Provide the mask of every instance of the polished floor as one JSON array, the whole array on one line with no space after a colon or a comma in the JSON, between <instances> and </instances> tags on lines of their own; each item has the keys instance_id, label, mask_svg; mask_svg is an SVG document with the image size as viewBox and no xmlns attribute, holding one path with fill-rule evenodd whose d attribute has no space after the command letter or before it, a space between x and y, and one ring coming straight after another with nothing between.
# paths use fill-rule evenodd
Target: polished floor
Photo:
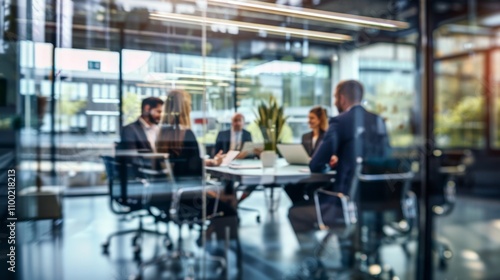
<instances>
[{"instance_id":1,"label":"polished floor","mask_svg":"<svg viewBox=\"0 0 500 280\"><path fill-rule=\"evenodd\" d=\"M94 196L92 197L67 197L63 199L64 219L59 229L53 228L50 221L33 221L20 223L18 233L20 264L19 279L35 280L122 279L129 279L138 272L138 262L134 261L130 235L116 238L111 243L109 255L103 255L101 245L109 233L119 230L138 227L136 221L121 221L109 209L107 196ZM462 196L458 198L457 206L449 216L437 218L437 239L449 244L454 254L446 268L435 272L435 279L500 279L500 203L494 200ZM242 279L313 279L310 275L304 272L316 258L314 247L310 250L301 249L291 229L286 216L290 202L283 192L278 209L273 213L268 212L264 192L256 192L241 205L258 208L261 212L261 223L257 223L255 212L240 211L240 234L243 250L243 268ZM195 261L183 261L181 266L173 265L159 265L145 270L144 279L226 279L218 263L207 261L203 277ZM414 279L416 258L415 253L416 243L412 242L409 247L410 254L407 258L399 246L388 245L383 247L381 255L384 263L390 265L400 279ZM142 241L142 260L146 261L165 252L162 237L147 235ZM194 244L198 236L197 231L190 231L186 228L182 232L184 248L200 256L204 253ZM337 267L340 263L338 251L333 238L330 244L331 248L320 258L328 267ZM231 249L228 254L228 278L237 279L235 244L231 242ZM212 241L207 246L208 255L224 256L224 243ZM354 279L353 273L333 274L329 271L330 279ZM145 219L145 227L155 229L152 220ZM178 232L171 226L172 238L178 236ZM164 231L165 227L160 224L159 229Z\"/></svg>"}]
</instances>

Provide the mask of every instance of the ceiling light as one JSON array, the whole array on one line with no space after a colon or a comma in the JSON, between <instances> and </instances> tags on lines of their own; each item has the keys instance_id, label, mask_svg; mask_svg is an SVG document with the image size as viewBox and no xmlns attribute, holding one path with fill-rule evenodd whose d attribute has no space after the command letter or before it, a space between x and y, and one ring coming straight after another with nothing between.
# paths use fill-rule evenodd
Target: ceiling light
<instances>
[{"instance_id":1,"label":"ceiling light","mask_svg":"<svg viewBox=\"0 0 500 280\"><path fill-rule=\"evenodd\" d=\"M409 24L405 22L392 20L361 16L339 13L323 11L315 9L301 8L294 7L293 9L287 6L279 5L270 3L266 3L254 1L214 0L209 0L209 3L213 5L218 5L228 7L238 7L247 10L259 12L264 12L286 16L291 16L319 21L329 22L362 26L368 26L373 28L390 29L404 29L409 27Z\"/></svg>"},{"instance_id":2,"label":"ceiling light","mask_svg":"<svg viewBox=\"0 0 500 280\"><path fill-rule=\"evenodd\" d=\"M210 18L205 18L197 16L183 15L161 12L163 13L152 13L150 17L152 19L161 20L165 21L166 20L181 22L183 23L190 22L202 24L222 24L230 26L234 26L244 30L258 32L264 31L270 33L280 35L288 35L296 37L305 37L322 41L331 41L335 42L344 41L351 41L352 37L348 35L332 33L313 31L291 28L243 22Z\"/></svg>"}]
</instances>

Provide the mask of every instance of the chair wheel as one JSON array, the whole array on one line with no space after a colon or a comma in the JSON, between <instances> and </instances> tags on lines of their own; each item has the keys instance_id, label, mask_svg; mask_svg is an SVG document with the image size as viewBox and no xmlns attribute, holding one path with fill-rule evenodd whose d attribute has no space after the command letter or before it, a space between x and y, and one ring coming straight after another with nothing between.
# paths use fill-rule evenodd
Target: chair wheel
<instances>
[{"instance_id":1,"label":"chair wheel","mask_svg":"<svg viewBox=\"0 0 500 280\"><path fill-rule=\"evenodd\" d=\"M132 246L136 246L138 239L139 241L140 236L138 235L137 235L133 237L132 240Z\"/></svg>"},{"instance_id":2,"label":"chair wheel","mask_svg":"<svg viewBox=\"0 0 500 280\"><path fill-rule=\"evenodd\" d=\"M442 257L447 260L451 259L453 256L453 252L449 249L445 249L442 254Z\"/></svg>"},{"instance_id":3,"label":"chair wheel","mask_svg":"<svg viewBox=\"0 0 500 280\"><path fill-rule=\"evenodd\" d=\"M182 271L182 265L180 261L176 261L171 264L171 269L174 273L178 273Z\"/></svg>"},{"instance_id":4,"label":"chair wheel","mask_svg":"<svg viewBox=\"0 0 500 280\"><path fill-rule=\"evenodd\" d=\"M142 276L140 275L136 275L134 276L135 275L132 276L128 279L133 280L142 280Z\"/></svg>"},{"instance_id":5,"label":"chair wheel","mask_svg":"<svg viewBox=\"0 0 500 280\"><path fill-rule=\"evenodd\" d=\"M141 252L141 247L137 245L135 246L134 247L134 251L133 249L134 253L135 254L140 254Z\"/></svg>"},{"instance_id":6,"label":"chair wheel","mask_svg":"<svg viewBox=\"0 0 500 280\"><path fill-rule=\"evenodd\" d=\"M141 248L139 247L135 247L134 250L134 260L140 262L141 260Z\"/></svg>"},{"instance_id":7,"label":"chair wheel","mask_svg":"<svg viewBox=\"0 0 500 280\"><path fill-rule=\"evenodd\" d=\"M447 262L447 260L443 258L439 258L438 269L441 270L446 270L448 265Z\"/></svg>"},{"instance_id":8,"label":"chair wheel","mask_svg":"<svg viewBox=\"0 0 500 280\"><path fill-rule=\"evenodd\" d=\"M102 246L102 250L104 251L102 251L104 255L108 255L109 253L109 243L105 243L100 246Z\"/></svg>"}]
</instances>

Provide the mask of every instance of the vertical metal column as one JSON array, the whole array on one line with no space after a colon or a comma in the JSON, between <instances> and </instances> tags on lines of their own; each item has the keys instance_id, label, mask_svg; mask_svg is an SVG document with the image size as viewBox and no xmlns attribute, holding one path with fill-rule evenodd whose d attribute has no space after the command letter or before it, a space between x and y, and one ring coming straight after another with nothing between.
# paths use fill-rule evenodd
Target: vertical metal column
<instances>
[{"instance_id":1,"label":"vertical metal column","mask_svg":"<svg viewBox=\"0 0 500 280\"><path fill-rule=\"evenodd\" d=\"M50 155L51 167L50 176L53 184L55 184L56 170L55 171L56 157L56 142L55 119L56 115L55 108L56 98L55 91L56 69L56 50L58 41L57 37L60 32L59 22L57 19L60 15L58 8L58 0L53 0L52 5L53 20L54 24L54 29L52 34L51 41L53 45L52 52L52 62L51 73L49 78L51 78L51 88L50 117ZM40 145L40 143L37 144Z\"/></svg>"},{"instance_id":2,"label":"vertical metal column","mask_svg":"<svg viewBox=\"0 0 500 280\"><path fill-rule=\"evenodd\" d=\"M234 79L233 96L234 110L236 113L237 109L237 97L238 77L238 65L237 67L238 59L238 48L239 44L237 38L234 42L233 49L233 56L235 64L234 65Z\"/></svg>"},{"instance_id":3,"label":"vertical metal column","mask_svg":"<svg viewBox=\"0 0 500 280\"><path fill-rule=\"evenodd\" d=\"M124 28L125 22L120 22L119 25L119 72L118 91L119 105L118 103L119 115L119 136L121 140L121 134L123 126L123 60L124 38Z\"/></svg>"},{"instance_id":4,"label":"vertical metal column","mask_svg":"<svg viewBox=\"0 0 500 280\"><path fill-rule=\"evenodd\" d=\"M417 279L426 280L433 280L433 275L432 257L433 218L430 200L431 190L433 188L432 171L434 160L433 152L434 150L434 137L433 133L434 127L434 91L433 50L433 37L432 6L430 1L420 0L419 20L420 22L420 47L422 55L422 61L420 70L421 76L422 118L422 150L423 155L422 159L422 175L420 207L419 234L417 274Z\"/></svg>"}]
</instances>

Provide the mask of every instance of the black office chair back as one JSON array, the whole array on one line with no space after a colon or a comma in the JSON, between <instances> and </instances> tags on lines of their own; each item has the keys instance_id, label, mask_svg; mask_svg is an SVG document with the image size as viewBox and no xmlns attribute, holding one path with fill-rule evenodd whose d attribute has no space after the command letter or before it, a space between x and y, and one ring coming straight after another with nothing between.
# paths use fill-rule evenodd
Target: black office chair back
<instances>
[{"instance_id":1,"label":"black office chair back","mask_svg":"<svg viewBox=\"0 0 500 280\"><path fill-rule=\"evenodd\" d=\"M357 189L353 190L357 193L351 195L357 203L359 210L373 210L382 211L391 209L401 209L401 202L410 190L412 180L414 176L410 168L411 166L408 162L400 159L388 158L371 158L363 161L362 168L357 180Z\"/></svg>"},{"instance_id":2,"label":"black office chair back","mask_svg":"<svg viewBox=\"0 0 500 280\"><path fill-rule=\"evenodd\" d=\"M196 224L201 222L204 218L209 219L217 215L216 211L218 205L220 192L219 187L207 185L202 176L198 174L192 174L192 175L184 173L179 176L175 175L175 164L179 161L175 159L168 159L164 161L169 170L170 178L168 183L172 191L172 202L170 210L170 215L173 221L179 224ZM204 163L200 159L200 164Z\"/></svg>"},{"instance_id":3,"label":"black office chair back","mask_svg":"<svg viewBox=\"0 0 500 280\"><path fill-rule=\"evenodd\" d=\"M128 213L131 211L143 208L146 201L147 195L144 188L147 183L143 178L138 178L135 176L136 172L136 168L125 160L121 160L111 156L100 156L104 163L108 182L108 189L112 211L119 214ZM115 201L121 205L130 208L126 210L116 210L112 201Z\"/></svg>"}]
</instances>

